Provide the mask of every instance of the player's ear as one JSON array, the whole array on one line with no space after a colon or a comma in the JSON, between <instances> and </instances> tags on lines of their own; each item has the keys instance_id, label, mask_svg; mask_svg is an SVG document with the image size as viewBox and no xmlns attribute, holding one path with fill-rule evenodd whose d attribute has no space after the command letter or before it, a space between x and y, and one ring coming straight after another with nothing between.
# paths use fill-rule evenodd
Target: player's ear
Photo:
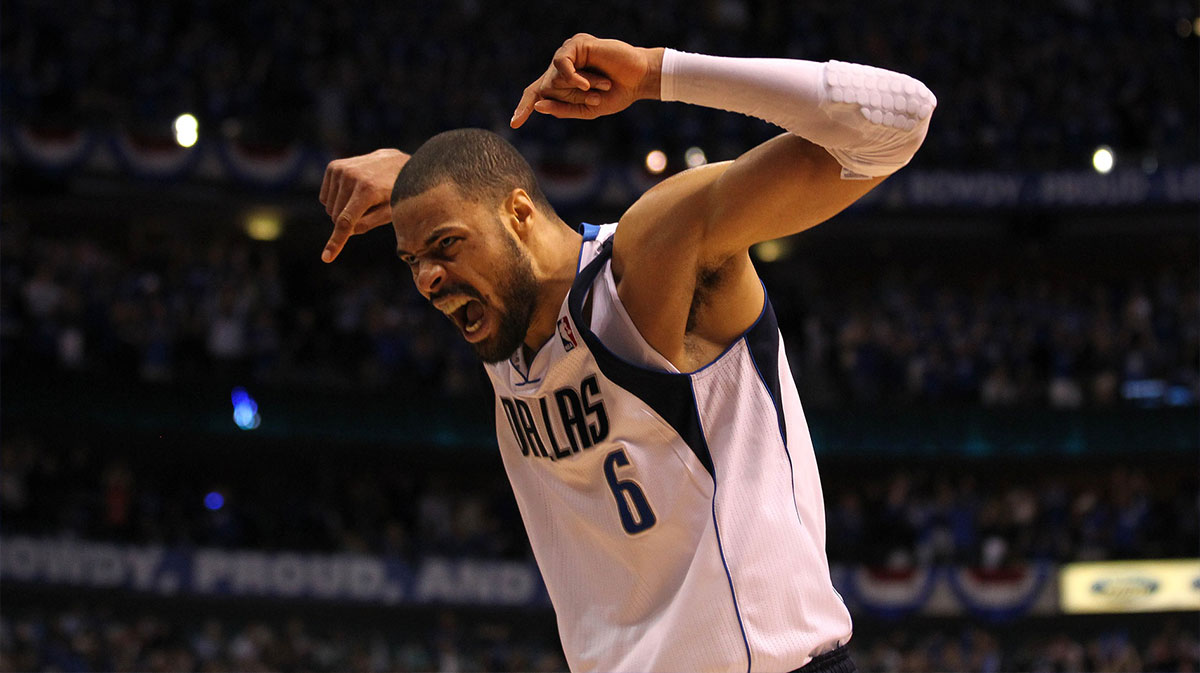
<instances>
[{"instance_id":1,"label":"player's ear","mask_svg":"<svg viewBox=\"0 0 1200 673\"><path fill-rule=\"evenodd\" d=\"M524 189L518 187L513 189L506 198L503 206L505 218L518 236L523 238L527 235L533 224L532 220L537 208L532 199Z\"/></svg>"}]
</instances>

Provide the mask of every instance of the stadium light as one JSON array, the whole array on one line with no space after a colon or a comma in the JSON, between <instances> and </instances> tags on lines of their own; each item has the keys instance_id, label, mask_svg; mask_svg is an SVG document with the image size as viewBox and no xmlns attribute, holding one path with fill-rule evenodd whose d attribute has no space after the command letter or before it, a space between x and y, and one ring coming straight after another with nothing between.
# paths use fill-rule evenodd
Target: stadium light
<instances>
[{"instance_id":1,"label":"stadium light","mask_svg":"<svg viewBox=\"0 0 1200 673\"><path fill-rule=\"evenodd\" d=\"M752 251L755 257L760 261L769 263L786 259L791 254L791 242L786 238L780 238L761 242L752 246Z\"/></svg>"},{"instance_id":2,"label":"stadium light","mask_svg":"<svg viewBox=\"0 0 1200 673\"><path fill-rule=\"evenodd\" d=\"M283 225L281 216L278 211L266 209L248 212L244 224L244 232L252 239L260 241L272 241L278 239L282 233Z\"/></svg>"},{"instance_id":3,"label":"stadium light","mask_svg":"<svg viewBox=\"0 0 1200 673\"><path fill-rule=\"evenodd\" d=\"M1092 164L1095 170L1101 174L1107 174L1112 170L1115 163L1115 156L1111 148L1104 146L1100 146L1094 152L1092 158Z\"/></svg>"},{"instance_id":4,"label":"stadium light","mask_svg":"<svg viewBox=\"0 0 1200 673\"><path fill-rule=\"evenodd\" d=\"M689 147L685 153L685 160L686 164L689 168L693 168L707 164L707 158L703 150L698 147Z\"/></svg>"},{"instance_id":5,"label":"stadium light","mask_svg":"<svg viewBox=\"0 0 1200 673\"><path fill-rule=\"evenodd\" d=\"M216 511L221 509L224 504L224 497L218 492L214 491L207 494L204 499L205 507L211 511Z\"/></svg>"},{"instance_id":6,"label":"stadium light","mask_svg":"<svg viewBox=\"0 0 1200 673\"><path fill-rule=\"evenodd\" d=\"M655 149L648 153L645 159L645 165L647 170L653 174L661 174L665 169L667 165L667 156L663 151Z\"/></svg>"},{"instance_id":7,"label":"stadium light","mask_svg":"<svg viewBox=\"0 0 1200 673\"><path fill-rule=\"evenodd\" d=\"M191 113L184 113L175 119L173 126L176 141L181 147L190 148L198 141L198 121Z\"/></svg>"},{"instance_id":8,"label":"stadium light","mask_svg":"<svg viewBox=\"0 0 1200 673\"><path fill-rule=\"evenodd\" d=\"M261 420L256 402L244 388L238 387L233 389L231 398L234 408L233 417L236 425L243 430L252 430L259 427Z\"/></svg>"}]
</instances>

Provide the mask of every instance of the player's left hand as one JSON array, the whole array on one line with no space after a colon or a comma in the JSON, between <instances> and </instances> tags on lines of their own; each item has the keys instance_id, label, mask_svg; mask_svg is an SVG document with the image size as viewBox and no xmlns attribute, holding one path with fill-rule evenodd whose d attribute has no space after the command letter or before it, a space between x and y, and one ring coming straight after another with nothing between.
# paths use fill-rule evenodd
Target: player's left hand
<instances>
[{"instance_id":1,"label":"player's left hand","mask_svg":"<svg viewBox=\"0 0 1200 673\"><path fill-rule=\"evenodd\" d=\"M551 65L543 75L526 88L510 122L511 128L519 128L535 111L561 118L591 119L621 111L637 100L660 98L660 77L663 49L639 48L617 40L597 38L588 34L580 33L567 40L554 54Z\"/></svg>"},{"instance_id":2,"label":"player's left hand","mask_svg":"<svg viewBox=\"0 0 1200 673\"><path fill-rule=\"evenodd\" d=\"M390 194L397 175L409 158L409 154L393 149L381 149L369 154L332 161L325 171L319 198L334 223L334 229L322 253L322 260L328 264L335 259L351 236L361 234L391 221Z\"/></svg>"}]
</instances>

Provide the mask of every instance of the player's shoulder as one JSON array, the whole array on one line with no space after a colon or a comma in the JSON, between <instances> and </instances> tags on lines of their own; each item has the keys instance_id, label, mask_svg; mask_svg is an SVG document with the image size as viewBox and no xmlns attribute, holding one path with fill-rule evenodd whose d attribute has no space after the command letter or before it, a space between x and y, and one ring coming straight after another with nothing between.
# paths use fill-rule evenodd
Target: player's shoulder
<instances>
[{"instance_id":1,"label":"player's shoulder","mask_svg":"<svg viewBox=\"0 0 1200 673\"><path fill-rule=\"evenodd\" d=\"M668 257L687 256L688 249L702 242L709 208L710 188L732 162L721 162L689 169L667 178L647 191L621 215L613 240L613 270L620 278L627 263L643 266L657 262L672 265Z\"/></svg>"},{"instance_id":2,"label":"player's shoulder","mask_svg":"<svg viewBox=\"0 0 1200 673\"><path fill-rule=\"evenodd\" d=\"M648 230L660 229L665 226L669 227L671 222L688 221L689 215L703 213L708 197L708 188L722 175L732 162L720 162L688 169L663 180L642 194L625 212L620 219L623 235L636 235Z\"/></svg>"}]
</instances>

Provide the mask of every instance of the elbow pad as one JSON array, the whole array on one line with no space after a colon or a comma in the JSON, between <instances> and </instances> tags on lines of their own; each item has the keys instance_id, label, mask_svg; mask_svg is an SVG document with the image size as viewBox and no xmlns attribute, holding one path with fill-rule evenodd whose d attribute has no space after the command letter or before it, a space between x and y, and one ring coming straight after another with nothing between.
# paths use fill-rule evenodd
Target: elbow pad
<instances>
[{"instance_id":1,"label":"elbow pad","mask_svg":"<svg viewBox=\"0 0 1200 673\"><path fill-rule=\"evenodd\" d=\"M825 148L843 166L842 177L850 179L889 175L908 163L925 138L937 98L924 84L909 76L879 68L834 61L819 63L801 60L725 58L666 50L663 57L660 98L664 101L680 101L749 115L768 121Z\"/></svg>"}]
</instances>

